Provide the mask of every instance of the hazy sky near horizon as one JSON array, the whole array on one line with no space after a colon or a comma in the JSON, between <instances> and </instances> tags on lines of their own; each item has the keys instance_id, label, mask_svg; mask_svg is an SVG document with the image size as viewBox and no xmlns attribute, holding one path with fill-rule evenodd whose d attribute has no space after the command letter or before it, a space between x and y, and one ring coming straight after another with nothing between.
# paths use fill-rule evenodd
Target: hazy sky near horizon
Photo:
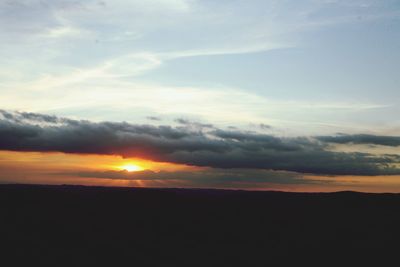
<instances>
[{"instance_id":1,"label":"hazy sky near horizon","mask_svg":"<svg viewBox=\"0 0 400 267\"><path fill-rule=\"evenodd\" d=\"M17 160L26 152L43 153L53 152L70 153L63 147L74 144L53 145L54 131L37 139L48 148L39 147L35 142L11 139L10 128L31 131L31 125L39 125L45 132L53 127L46 119L36 119L44 114L57 116L57 135L63 136L81 120L88 120L82 127L97 127L100 122L119 123L123 121L132 126L120 130L131 137L134 125L168 126L184 135L189 131L192 135L188 146L211 144L221 148L214 141L219 138L231 149L236 149L235 144L246 146L242 155L213 155L215 162L206 163L199 156L184 160L179 156L163 155L157 160L171 164L181 172L179 164L216 169L211 173L207 168L205 175L223 182L233 175L243 183L245 172L227 173L221 169L243 165L256 178L266 173L254 173L254 169L289 172L289 180L275 173L269 175L287 184L298 184L299 173L321 177L325 175L396 175L398 181L400 172L391 169L399 167L400 125L400 0L301 0L297 1L253 0L216 1L202 0L115 0L111 1L23 0L0 0L0 111L0 118L4 123L0 125L0 150L13 150L23 154L8 156ZM304 157L307 145L314 152L329 151L325 160L340 160L327 169L299 165L309 164L291 157L288 164L250 164L236 161L247 153L248 140L263 147L274 141L304 151L296 157ZM352 153L364 153L357 164L374 164L370 173L362 173L347 164L353 164ZM100 155L137 156L122 149L101 149ZM248 156L258 162L262 159L276 161L265 152ZM150 147L164 152L165 144L151 139ZM8 176L14 168L0 157L0 168L6 168ZM223 130L246 135L239 138L222 135ZM165 135L165 128L151 128L151 134ZM371 155L386 160L367 162ZM88 177L90 173L86 170L74 176ZM157 156L151 152L145 160L154 160ZM188 176L197 181L198 177L180 173L179 177ZM127 142L127 146L135 145L136 140ZM306 143L297 138L311 138ZM376 171L390 166L390 171ZM155 174L145 174L145 179ZM193 152L192 146L185 153ZM254 183L245 187L255 188Z\"/></svg>"}]
</instances>

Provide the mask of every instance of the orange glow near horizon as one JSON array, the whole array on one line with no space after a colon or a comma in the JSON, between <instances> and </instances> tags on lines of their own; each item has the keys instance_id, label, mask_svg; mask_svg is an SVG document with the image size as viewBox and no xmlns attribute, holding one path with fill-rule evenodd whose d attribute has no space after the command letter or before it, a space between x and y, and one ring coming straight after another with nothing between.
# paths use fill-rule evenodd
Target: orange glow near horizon
<instances>
[{"instance_id":1,"label":"orange glow near horizon","mask_svg":"<svg viewBox=\"0 0 400 267\"><path fill-rule=\"evenodd\" d=\"M105 186L161 187L199 187L188 180L134 180L113 178L109 179L104 176L80 176L79 172L98 173L109 171L119 171L124 170L131 172L147 170L155 172L203 172L206 168L162 162L157 162L135 158L124 158L113 155L89 155L56 153L24 152L0 151L0 183L23 183L46 184L71 184ZM256 183L248 183L244 182L227 184L219 188L259 190L275 190L309 192L327 192L348 190L368 192L400 192L400 175L388 176L337 176L303 175L304 181L313 183L288 183L284 184ZM205 188L214 187L213 183L201 185Z\"/></svg>"},{"instance_id":2,"label":"orange glow near horizon","mask_svg":"<svg viewBox=\"0 0 400 267\"><path fill-rule=\"evenodd\" d=\"M175 172L173 171L194 170L199 168L193 167L181 164L176 164L164 162L157 162L135 158L124 158L114 155L104 155L70 154L48 152L44 153L38 152L26 152L0 151L0 169L4 170L6 169L18 172L25 170L38 171L45 173L67 171L71 172L80 170L89 171L122 171L120 170L133 171L150 170L155 172L164 171Z\"/></svg>"},{"instance_id":3,"label":"orange glow near horizon","mask_svg":"<svg viewBox=\"0 0 400 267\"><path fill-rule=\"evenodd\" d=\"M168 172L185 171L194 171L201 168L180 164L176 164L164 162L157 162L135 158L124 158L114 155L67 154L55 152L26 152L0 151L0 183L16 183L39 184L71 184L101 186L123 186L144 187L161 186L150 181L115 179L107 179L103 177L85 177L79 176L79 172L87 172L100 173L108 171L118 171L125 170L132 173L136 171L147 170L157 172L164 171ZM167 181L162 182L167 184Z\"/></svg>"}]
</instances>

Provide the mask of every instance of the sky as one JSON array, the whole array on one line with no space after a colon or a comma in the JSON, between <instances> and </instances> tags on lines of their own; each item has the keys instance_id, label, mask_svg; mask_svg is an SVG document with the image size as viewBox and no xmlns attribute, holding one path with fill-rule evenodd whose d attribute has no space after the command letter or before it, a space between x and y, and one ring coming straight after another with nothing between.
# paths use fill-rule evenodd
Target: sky
<instances>
[{"instance_id":1,"label":"sky","mask_svg":"<svg viewBox=\"0 0 400 267\"><path fill-rule=\"evenodd\" d=\"M0 156L0 183L80 184L89 185L155 187L185 187L299 191L328 191L351 190L370 192L400 192L400 52L400 0L300 0L296 1L254 0L145 0L82 1L48 0L0 0Z\"/></svg>"}]
</instances>

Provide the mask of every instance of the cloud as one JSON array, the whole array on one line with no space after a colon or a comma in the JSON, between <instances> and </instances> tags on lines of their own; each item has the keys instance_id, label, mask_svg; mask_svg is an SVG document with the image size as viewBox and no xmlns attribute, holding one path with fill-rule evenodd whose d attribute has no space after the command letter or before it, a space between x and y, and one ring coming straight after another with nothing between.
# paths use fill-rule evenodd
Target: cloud
<instances>
[{"instance_id":1,"label":"cloud","mask_svg":"<svg viewBox=\"0 0 400 267\"><path fill-rule=\"evenodd\" d=\"M156 116L148 116L146 117L148 120L157 121L161 121L161 118L160 118Z\"/></svg>"},{"instance_id":2,"label":"cloud","mask_svg":"<svg viewBox=\"0 0 400 267\"><path fill-rule=\"evenodd\" d=\"M2 117L0 121L0 150L49 152L54 151L69 153L119 155L125 157L136 157L158 161L224 169L248 169L277 170L304 173L336 175L389 175L400 174L400 169L394 166L400 163L400 155L384 155L378 156L366 153L350 153L329 151L327 143L316 138L304 137L279 137L263 134L233 130L228 131L215 128L211 129L193 129L189 127L176 127L166 126L138 125L128 123L80 121L33 113L1 111Z\"/></svg>"},{"instance_id":3,"label":"cloud","mask_svg":"<svg viewBox=\"0 0 400 267\"><path fill-rule=\"evenodd\" d=\"M187 127L198 128L214 128L214 126L212 124L196 122L181 118L177 118L179 119L175 119L175 123L176 122L183 125Z\"/></svg>"},{"instance_id":4,"label":"cloud","mask_svg":"<svg viewBox=\"0 0 400 267\"><path fill-rule=\"evenodd\" d=\"M348 112L367 112L371 109L387 107L373 103L360 103L356 101L325 103L305 100L291 101L274 99L272 93L269 100L256 89L226 88L225 82L211 81L201 88L194 77L195 84L186 84L184 88L176 85L183 82L170 76L168 86L163 82L164 78L152 70L173 71L186 61L182 57L251 53L295 46L305 41L300 37L305 28L323 25L327 14L329 21L341 21L343 9L355 16L367 10L357 6L349 8L345 2L308 1L235 1L151 0L145 1L131 0L100 1L96 0L80 1L54 0L1 1L0 32L0 55L5 61L0 70L0 89L2 93L0 105L9 109L28 109L43 112L50 111L65 115L88 116L92 114L106 120L133 120L132 114L168 115L172 117L186 116L205 119L213 123L244 124L259 122L287 128L293 125L306 134L323 129L322 134L353 128L370 128L359 123L338 122L337 118L347 117ZM379 8L374 8L375 12L384 12L391 7L374 2ZM345 117L331 110L347 113ZM242 66L232 66L239 70ZM209 57L214 60L220 57ZM235 59L241 61L242 56Z\"/></svg>"},{"instance_id":5,"label":"cloud","mask_svg":"<svg viewBox=\"0 0 400 267\"><path fill-rule=\"evenodd\" d=\"M11 122L16 123L22 124L24 123L55 124L60 124L64 123L69 124L73 124L77 121L65 118L62 118L52 115L41 114L29 112L21 112L17 111L13 112L9 112L5 110L0 110L0 115L2 115L4 119L5 119Z\"/></svg>"},{"instance_id":6,"label":"cloud","mask_svg":"<svg viewBox=\"0 0 400 267\"><path fill-rule=\"evenodd\" d=\"M334 136L321 136L317 137L319 141L320 140L324 142L334 143L341 144L369 144L374 145L391 146L393 147L400 146L400 137L398 136L381 136L365 134L357 134L353 135L341 134L340 135Z\"/></svg>"},{"instance_id":7,"label":"cloud","mask_svg":"<svg viewBox=\"0 0 400 267\"><path fill-rule=\"evenodd\" d=\"M212 184L218 184L229 185L232 183L239 183L243 182L248 183L264 183L287 184L299 183L300 184L314 183L317 182L313 180L303 179L300 174L288 172L280 172L264 170L244 169L239 170L231 169L223 169L213 168L213 169L190 171L182 171L170 172L164 171L156 172L149 170L134 172L129 172L124 170L120 171L89 171L67 172L57 173L61 175L75 175L80 177L97 178L108 179L127 180L136 181L134 180L149 181L153 180L172 181L178 181L180 180L200 185L201 184L207 185Z\"/></svg>"},{"instance_id":8,"label":"cloud","mask_svg":"<svg viewBox=\"0 0 400 267\"><path fill-rule=\"evenodd\" d=\"M261 123L258 125L261 129L266 130L268 130L272 128L273 127L267 124Z\"/></svg>"},{"instance_id":9,"label":"cloud","mask_svg":"<svg viewBox=\"0 0 400 267\"><path fill-rule=\"evenodd\" d=\"M95 64L100 60L108 61L112 58L124 57L142 52L147 52L164 60L180 57L229 54L251 53L295 46L299 41L296 33L337 23L356 21L361 14L363 18L383 16L391 6L375 3L375 8L366 9L359 5L350 6L342 2L328 3L322 1L306 0L293 2L289 1L236 1L232 2L218 1L166 0L128 1L124 0L104 1L93 0L81 1L54 0L0 1L1 19L0 37L2 41L0 45L6 56L14 58L22 54L21 60L26 56L25 52L27 43L33 55L38 54L37 60L46 66L45 72L52 73L53 68L59 69L61 65L70 65L71 57L79 57L72 68L81 68ZM65 38L78 37L82 38L66 46ZM57 59L55 65L52 57L47 58L50 50ZM94 43L107 44L107 54L102 46ZM98 55L94 60L92 53Z\"/></svg>"}]
</instances>

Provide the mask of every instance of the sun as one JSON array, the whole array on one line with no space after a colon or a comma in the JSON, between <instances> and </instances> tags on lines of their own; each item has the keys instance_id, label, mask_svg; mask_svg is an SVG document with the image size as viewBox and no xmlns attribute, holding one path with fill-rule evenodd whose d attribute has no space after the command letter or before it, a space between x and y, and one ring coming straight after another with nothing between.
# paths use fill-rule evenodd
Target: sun
<instances>
[{"instance_id":1,"label":"sun","mask_svg":"<svg viewBox=\"0 0 400 267\"><path fill-rule=\"evenodd\" d=\"M123 170L130 172L140 171L144 169L143 168L137 165L133 164L126 164L120 167Z\"/></svg>"}]
</instances>

